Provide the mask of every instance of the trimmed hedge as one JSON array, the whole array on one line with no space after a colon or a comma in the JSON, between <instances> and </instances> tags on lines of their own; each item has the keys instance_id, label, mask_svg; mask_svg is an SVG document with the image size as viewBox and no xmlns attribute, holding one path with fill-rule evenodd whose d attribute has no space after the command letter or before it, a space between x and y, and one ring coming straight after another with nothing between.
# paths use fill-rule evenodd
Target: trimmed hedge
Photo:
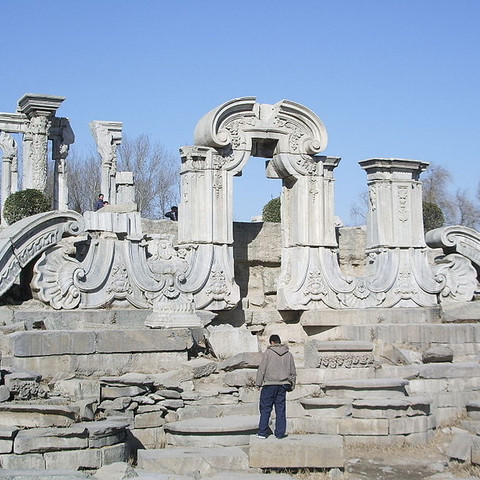
<instances>
[{"instance_id":1,"label":"trimmed hedge","mask_svg":"<svg viewBox=\"0 0 480 480\"><path fill-rule=\"evenodd\" d=\"M265 222L270 222L281 223L281 202L280 197L276 197L269 201L264 207L262 213L262 220Z\"/></svg>"},{"instance_id":2,"label":"trimmed hedge","mask_svg":"<svg viewBox=\"0 0 480 480\"><path fill-rule=\"evenodd\" d=\"M35 189L27 189L11 194L6 200L4 206L3 213L4 217L8 223L10 225L26 217L51 210L51 203L47 196L40 191Z\"/></svg>"}]
</instances>

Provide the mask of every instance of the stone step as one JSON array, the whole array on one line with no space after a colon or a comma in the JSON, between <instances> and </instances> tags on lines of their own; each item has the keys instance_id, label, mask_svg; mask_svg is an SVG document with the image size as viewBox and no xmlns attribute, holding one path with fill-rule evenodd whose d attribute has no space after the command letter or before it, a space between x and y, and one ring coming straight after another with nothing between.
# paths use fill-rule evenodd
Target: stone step
<instances>
[{"instance_id":1,"label":"stone step","mask_svg":"<svg viewBox=\"0 0 480 480\"><path fill-rule=\"evenodd\" d=\"M77 410L69 406L52 404L40 404L12 403L0 403L0 424L3 427L9 427L13 426L30 428L39 427L67 427L72 425L77 418Z\"/></svg>"},{"instance_id":2,"label":"stone step","mask_svg":"<svg viewBox=\"0 0 480 480\"><path fill-rule=\"evenodd\" d=\"M249 459L250 467L265 468L328 468L343 467L345 459L344 457L343 440L340 435L290 435L286 438L280 439L271 436L266 439L261 439L251 435L250 440Z\"/></svg>"},{"instance_id":3,"label":"stone step","mask_svg":"<svg viewBox=\"0 0 480 480\"><path fill-rule=\"evenodd\" d=\"M321 386L327 396L343 397L356 399L373 397L378 398L403 397L406 395L406 387L410 381L402 379L382 378L380 379L358 379L360 380L351 379L339 380L326 382Z\"/></svg>"},{"instance_id":4,"label":"stone step","mask_svg":"<svg viewBox=\"0 0 480 480\"><path fill-rule=\"evenodd\" d=\"M256 433L258 426L259 415L231 415L229 416L214 418L197 418L168 423L164 427L168 445L177 447L186 446L241 446L249 444L250 435Z\"/></svg>"},{"instance_id":5,"label":"stone step","mask_svg":"<svg viewBox=\"0 0 480 480\"><path fill-rule=\"evenodd\" d=\"M149 472L154 472L166 474L188 475L198 471L202 479L210 475L222 474L224 478L230 478L231 471L248 471L249 467L248 456L242 448L234 446L228 447L198 447L193 445L186 448L170 448L150 450L139 450L137 460L138 468ZM229 473L221 473L227 471Z\"/></svg>"},{"instance_id":6,"label":"stone step","mask_svg":"<svg viewBox=\"0 0 480 480\"><path fill-rule=\"evenodd\" d=\"M8 469L0 469L0 480L26 480L30 479L35 480L81 480L93 478L88 474L73 470L43 470L43 471L27 469L16 470Z\"/></svg>"},{"instance_id":7,"label":"stone step","mask_svg":"<svg viewBox=\"0 0 480 480\"><path fill-rule=\"evenodd\" d=\"M267 475L263 473L243 473L229 472L227 478L224 473L216 474L210 477L205 478L204 480L296 480L298 477L291 476L287 474L276 474L269 472L267 478Z\"/></svg>"},{"instance_id":8,"label":"stone step","mask_svg":"<svg viewBox=\"0 0 480 480\"><path fill-rule=\"evenodd\" d=\"M343 418L352 414L352 398L342 398L327 396L324 397L316 397L301 399L299 403L304 407L306 416L329 418Z\"/></svg>"},{"instance_id":9,"label":"stone step","mask_svg":"<svg viewBox=\"0 0 480 480\"><path fill-rule=\"evenodd\" d=\"M412 417L422 415L430 415L431 400L422 396L413 396L411 397L377 398L357 399L352 402L352 418L385 418Z\"/></svg>"}]
</instances>

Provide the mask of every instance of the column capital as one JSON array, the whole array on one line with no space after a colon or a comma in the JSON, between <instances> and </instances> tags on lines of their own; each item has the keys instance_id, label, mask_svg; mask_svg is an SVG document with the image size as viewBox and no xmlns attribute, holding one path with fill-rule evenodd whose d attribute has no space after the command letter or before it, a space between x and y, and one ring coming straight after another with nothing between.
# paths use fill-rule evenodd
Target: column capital
<instances>
[{"instance_id":1,"label":"column capital","mask_svg":"<svg viewBox=\"0 0 480 480\"><path fill-rule=\"evenodd\" d=\"M25 114L29 118L36 116L54 116L57 110L66 98L64 97L54 96L48 95L27 93L20 98L18 102L17 112Z\"/></svg>"}]
</instances>

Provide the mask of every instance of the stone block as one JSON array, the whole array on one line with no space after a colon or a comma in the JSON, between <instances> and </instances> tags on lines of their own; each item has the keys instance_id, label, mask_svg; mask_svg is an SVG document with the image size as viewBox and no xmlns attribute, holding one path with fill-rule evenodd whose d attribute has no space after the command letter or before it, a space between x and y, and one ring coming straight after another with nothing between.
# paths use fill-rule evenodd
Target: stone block
<instances>
[{"instance_id":1,"label":"stone block","mask_svg":"<svg viewBox=\"0 0 480 480\"><path fill-rule=\"evenodd\" d=\"M250 467L263 468L326 468L343 467L344 463L343 441L341 436L321 435L290 435L289 437L279 440L272 436L264 440L252 436L250 440L249 461Z\"/></svg>"},{"instance_id":2,"label":"stone block","mask_svg":"<svg viewBox=\"0 0 480 480\"><path fill-rule=\"evenodd\" d=\"M69 407L58 405L30 404L5 404L0 404L0 424L3 427L14 426L31 428L38 427L68 427L73 424L76 418L75 412Z\"/></svg>"},{"instance_id":3,"label":"stone block","mask_svg":"<svg viewBox=\"0 0 480 480\"><path fill-rule=\"evenodd\" d=\"M44 470L46 467L45 461L43 455L38 453L31 454L17 455L16 454L0 455L0 466L4 469L18 470L22 469L37 470ZM66 465L64 465L60 468L62 468Z\"/></svg>"},{"instance_id":4,"label":"stone block","mask_svg":"<svg viewBox=\"0 0 480 480\"><path fill-rule=\"evenodd\" d=\"M423 363L436 363L453 362L453 350L449 346L445 345L433 345L425 351L422 355L422 359Z\"/></svg>"},{"instance_id":5,"label":"stone block","mask_svg":"<svg viewBox=\"0 0 480 480\"><path fill-rule=\"evenodd\" d=\"M449 378L476 377L480 377L480 364L473 362L467 362L465 363L459 363L453 364L449 363L445 364L433 364L421 365L419 368L419 377L429 379L444 378L451 379Z\"/></svg>"},{"instance_id":6,"label":"stone block","mask_svg":"<svg viewBox=\"0 0 480 480\"><path fill-rule=\"evenodd\" d=\"M88 480L92 478L89 474L72 470L65 469L59 470L48 470L17 469L13 470L0 470L0 480Z\"/></svg>"},{"instance_id":7,"label":"stone block","mask_svg":"<svg viewBox=\"0 0 480 480\"><path fill-rule=\"evenodd\" d=\"M12 354L17 357L28 357L45 356L75 354L91 354L95 352L95 336L94 332L73 331L26 331L24 332L16 332L10 335L11 339L13 343Z\"/></svg>"},{"instance_id":8,"label":"stone block","mask_svg":"<svg viewBox=\"0 0 480 480\"><path fill-rule=\"evenodd\" d=\"M130 450L147 449L157 449L164 448L166 444L166 435L163 427L155 427L153 428L131 429L127 432L126 443Z\"/></svg>"},{"instance_id":9,"label":"stone block","mask_svg":"<svg viewBox=\"0 0 480 480\"><path fill-rule=\"evenodd\" d=\"M134 424L134 428L138 429L147 428L160 427L165 424L165 420L163 417L163 411L153 412L143 413L135 415Z\"/></svg>"},{"instance_id":10,"label":"stone block","mask_svg":"<svg viewBox=\"0 0 480 480\"><path fill-rule=\"evenodd\" d=\"M412 433L405 436L405 445L424 445L431 441L435 434L435 430L429 429L423 432Z\"/></svg>"},{"instance_id":11,"label":"stone block","mask_svg":"<svg viewBox=\"0 0 480 480\"><path fill-rule=\"evenodd\" d=\"M101 421L80 423L76 425L80 428L85 428L88 433L88 446L91 448L98 448L113 445L122 442L125 438L126 430L129 424L125 422L108 420Z\"/></svg>"},{"instance_id":12,"label":"stone block","mask_svg":"<svg viewBox=\"0 0 480 480\"><path fill-rule=\"evenodd\" d=\"M216 326L211 326L207 327L208 333L208 342L216 357L220 359L226 359L234 356L239 352L258 352L259 349L257 337L250 332L246 327L242 327L236 328L230 325L220 325Z\"/></svg>"},{"instance_id":13,"label":"stone block","mask_svg":"<svg viewBox=\"0 0 480 480\"><path fill-rule=\"evenodd\" d=\"M472 441L471 450L471 463L475 464L476 465L480 465L480 439L477 435Z\"/></svg>"},{"instance_id":14,"label":"stone block","mask_svg":"<svg viewBox=\"0 0 480 480\"><path fill-rule=\"evenodd\" d=\"M76 450L83 449L88 447L88 431L84 428L75 426L67 428L38 428L26 430L22 430L16 435L14 443L14 453L18 454L33 453L42 453L50 451L65 450Z\"/></svg>"},{"instance_id":15,"label":"stone block","mask_svg":"<svg viewBox=\"0 0 480 480\"><path fill-rule=\"evenodd\" d=\"M43 454L45 461L46 468L54 470L62 469L66 465L73 469L78 470L98 469L102 466L117 462L123 462L127 460L126 455L126 449L124 444L109 446L96 449L75 450L52 452L47 452Z\"/></svg>"},{"instance_id":16,"label":"stone block","mask_svg":"<svg viewBox=\"0 0 480 480\"><path fill-rule=\"evenodd\" d=\"M256 369L242 369L240 370L236 370L231 372L227 372L224 377L224 381L225 385L234 387L247 386L254 386L256 377L257 371Z\"/></svg>"},{"instance_id":17,"label":"stone block","mask_svg":"<svg viewBox=\"0 0 480 480\"><path fill-rule=\"evenodd\" d=\"M262 353L258 352L244 352L238 354L223 361L218 363L218 370L230 371L239 369L243 369L258 368L262 357Z\"/></svg>"},{"instance_id":18,"label":"stone block","mask_svg":"<svg viewBox=\"0 0 480 480\"><path fill-rule=\"evenodd\" d=\"M386 418L407 417L421 415L427 415L430 411L430 400L425 397L395 397L393 398L367 399L358 399L353 402L352 416L355 418Z\"/></svg>"},{"instance_id":19,"label":"stone block","mask_svg":"<svg viewBox=\"0 0 480 480\"><path fill-rule=\"evenodd\" d=\"M186 475L192 475L193 472L197 472L203 478L207 478L213 474L223 472L223 478L230 478L230 471L244 471L248 470L248 456L240 447L210 448L192 447L190 448L182 448L155 450L142 450L138 451L138 468L148 471L167 474Z\"/></svg>"},{"instance_id":20,"label":"stone block","mask_svg":"<svg viewBox=\"0 0 480 480\"><path fill-rule=\"evenodd\" d=\"M445 407L443 408L436 408L435 414L437 421L437 426L447 425L457 420L457 419L465 414L465 409L458 407Z\"/></svg>"},{"instance_id":21,"label":"stone block","mask_svg":"<svg viewBox=\"0 0 480 480\"><path fill-rule=\"evenodd\" d=\"M75 378L71 379L61 380L55 382L54 391L62 395L70 398L79 400L86 399L100 399L100 383L96 380L79 379Z\"/></svg>"},{"instance_id":22,"label":"stone block","mask_svg":"<svg viewBox=\"0 0 480 480\"><path fill-rule=\"evenodd\" d=\"M18 428L14 427L0 427L0 454L8 454L13 452L13 441L19 430Z\"/></svg>"},{"instance_id":23,"label":"stone block","mask_svg":"<svg viewBox=\"0 0 480 480\"><path fill-rule=\"evenodd\" d=\"M159 352L186 351L187 345L184 337L175 334L172 330L165 329L144 329L138 330L133 329L123 330L108 330L96 332L96 353L120 353L143 352Z\"/></svg>"},{"instance_id":24,"label":"stone block","mask_svg":"<svg viewBox=\"0 0 480 480\"><path fill-rule=\"evenodd\" d=\"M408 386L406 387L409 395L420 395L435 396L440 392L444 392L448 391L448 381L445 379L411 379Z\"/></svg>"}]
</instances>

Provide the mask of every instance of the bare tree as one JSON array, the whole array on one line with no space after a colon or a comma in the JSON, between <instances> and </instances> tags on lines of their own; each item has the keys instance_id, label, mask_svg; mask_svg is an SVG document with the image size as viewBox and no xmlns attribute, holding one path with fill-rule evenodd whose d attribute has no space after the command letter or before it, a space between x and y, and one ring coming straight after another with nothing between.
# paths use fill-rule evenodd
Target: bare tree
<instances>
[{"instance_id":1,"label":"bare tree","mask_svg":"<svg viewBox=\"0 0 480 480\"><path fill-rule=\"evenodd\" d=\"M85 157L79 156L75 150L71 150L67 162L67 175L69 199L69 208L80 213L93 209L94 203L100 192L101 178L101 163L96 155L92 154Z\"/></svg>"},{"instance_id":2,"label":"bare tree","mask_svg":"<svg viewBox=\"0 0 480 480\"><path fill-rule=\"evenodd\" d=\"M146 218L163 218L165 212L178 202L179 194L179 161L159 143L153 143L147 135L141 135L131 140L125 135L121 145L117 148L118 162L117 171L132 171L134 175L136 200L141 215ZM101 188L101 160L98 154L93 152L86 156L80 156L72 149L68 158L69 207L81 213L87 210L92 210Z\"/></svg>"},{"instance_id":3,"label":"bare tree","mask_svg":"<svg viewBox=\"0 0 480 480\"><path fill-rule=\"evenodd\" d=\"M455 195L455 205L457 209L457 223L464 226L476 229L476 228L480 227L480 208L470 199L466 190L464 189L458 189Z\"/></svg>"},{"instance_id":4,"label":"bare tree","mask_svg":"<svg viewBox=\"0 0 480 480\"><path fill-rule=\"evenodd\" d=\"M358 195L356 200L352 203L350 211L350 217L354 225L365 225L368 211L369 207L369 191L363 191Z\"/></svg>"},{"instance_id":5,"label":"bare tree","mask_svg":"<svg viewBox=\"0 0 480 480\"><path fill-rule=\"evenodd\" d=\"M455 223L456 211L455 203L449 192L449 187L452 182L452 175L447 169L439 165L432 163L422 177L423 197L424 202L432 203L438 205L441 209L445 217L446 222L449 224Z\"/></svg>"},{"instance_id":6,"label":"bare tree","mask_svg":"<svg viewBox=\"0 0 480 480\"><path fill-rule=\"evenodd\" d=\"M118 149L118 169L124 171L133 171L135 180L136 200L141 216L147 218L162 218L167 210L178 202L179 194L179 160L170 153L159 143L153 143L148 135L140 135L134 139L124 136L121 144Z\"/></svg>"}]
</instances>

